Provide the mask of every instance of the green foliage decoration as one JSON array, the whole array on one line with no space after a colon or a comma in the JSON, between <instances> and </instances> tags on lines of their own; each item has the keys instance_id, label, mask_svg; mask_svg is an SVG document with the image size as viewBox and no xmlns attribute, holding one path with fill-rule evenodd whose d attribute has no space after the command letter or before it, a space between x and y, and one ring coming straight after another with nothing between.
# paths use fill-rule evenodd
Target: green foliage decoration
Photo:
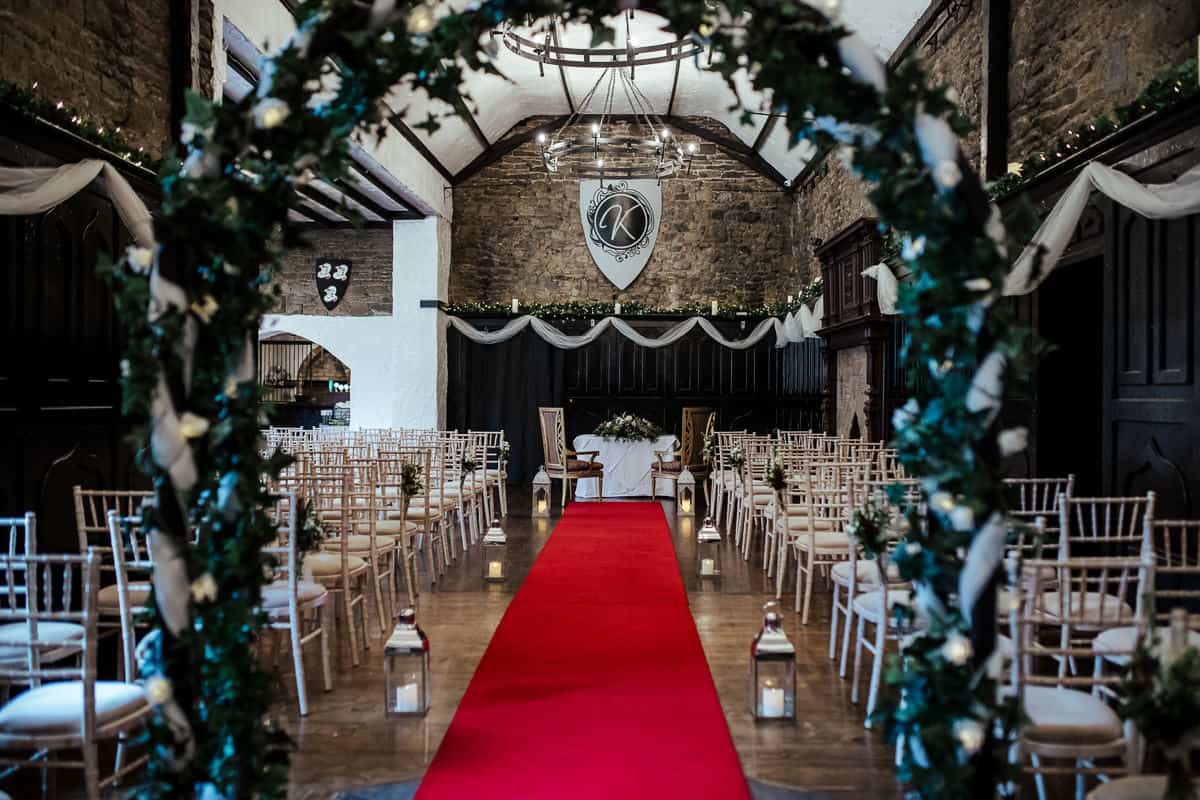
<instances>
[{"instance_id":1,"label":"green foliage decoration","mask_svg":"<svg viewBox=\"0 0 1200 800\"><path fill-rule=\"evenodd\" d=\"M193 607L191 624L180 636L165 636L144 671L169 678L192 731L195 751L189 753L160 713L151 725L148 782L137 791L140 797L280 798L286 790L287 738L269 721L270 682L257 665L252 645L261 627L262 548L273 536L262 478L276 473L282 462L259 455L259 389L251 379L234 379L274 298L272 285L282 252L304 241L286 215L290 199L314 174L333 179L347 177L350 138L388 135L381 98L397 84L462 109L463 70L493 71L490 31L504 20L555 15L590 25L597 40L612 36L601 20L628 4L619 0L482 0L451 10L351 0L309 0L295 7L298 32L263 68L259 90L241 101L216 105L195 95L188 98L183 160L169 159L159 171L164 196L156 220L162 250L150 275L131 257L114 265L118 310L130 333L123 408L140 426L135 441L149 453L152 392L162 374L180 410L208 423L190 430L199 483L178 493L168 473L146 455L141 459L168 513L161 529L184 545L188 576L213 575L220 601ZM754 89L769 93L794 137L841 149L843 161L867 181L879 219L902 236L901 254L915 278L901 289L899 308L907 323L906 359L929 371L900 425L895 443L908 474L920 476L927 495L948 497L973 520L988 520L1003 509L996 440L996 386L983 387L995 403L980 403L972 382L986 372L1001 386L1018 376L1030 340L995 303L1007 269L1006 242L982 184L952 140L969 128L946 86L931 84L918 60L908 59L887 73L864 44L823 14L837 4L771 0L662 0L654 5L676 32L692 32L713 49L712 68L730 81L744 63ZM896 563L926 601L929 625L890 669L894 699L883 706L884 729L903 743L897 773L913 797L954 799L992 795L1002 779L1008 744L1003 737L964 738L970 725L989 731L1010 712L995 707L996 682L982 669L991 648L990 608L964 618L956 598L963 557L979 527L961 511L938 510L908 532ZM147 318L154 279L180 286L187 302ZM968 635L974 644L970 659L948 661L943 649ZM188 528L197 531L198 544L186 547Z\"/></svg>"}]
</instances>

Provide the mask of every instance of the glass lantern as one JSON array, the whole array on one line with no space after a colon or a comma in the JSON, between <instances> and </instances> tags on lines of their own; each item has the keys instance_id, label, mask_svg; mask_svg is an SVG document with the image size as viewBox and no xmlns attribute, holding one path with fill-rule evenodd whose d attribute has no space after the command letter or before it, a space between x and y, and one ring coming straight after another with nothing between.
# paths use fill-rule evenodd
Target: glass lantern
<instances>
[{"instance_id":1,"label":"glass lantern","mask_svg":"<svg viewBox=\"0 0 1200 800\"><path fill-rule=\"evenodd\" d=\"M401 717L422 716L428 711L431 703L431 686L429 644L426 636L415 623L415 609L407 608L399 612L397 625L384 646L385 680L385 715L389 717Z\"/></svg>"},{"instance_id":2,"label":"glass lantern","mask_svg":"<svg viewBox=\"0 0 1200 800\"><path fill-rule=\"evenodd\" d=\"M482 540L482 552L483 578L484 582L503 582L506 577L505 569L506 535L500 525L499 519L494 519Z\"/></svg>"},{"instance_id":3,"label":"glass lantern","mask_svg":"<svg viewBox=\"0 0 1200 800\"><path fill-rule=\"evenodd\" d=\"M695 511L695 494L696 484L694 476L685 465L676 481L676 508L677 516L682 517L693 516Z\"/></svg>"},{"instance_id":4,"label":"glass lantern","mask_svg":"<svg viewBox=\"0 0 1200 800\"><path fill-rule=\"evenodd\" d=\"M534 477L533 484L531 517L536 518L550 518L550 501L551 497L550 490L551 486L550 479L543 466Z\"/></svg>"},{"instance_id":5,"label":"glass lantern","mask_svg":"<svg viewBox=\"0 0 1200 800\"><path fill-rule=\"evenodd\" d=\"M720 532L714 525L711 517L706 516L702 527L697 534L697 572L700 578L719 578L721 573L721 546L722 538Z\"/></svg>"},{"instance_id":6,"label":"glass lantern","mask_svg":"<svg viewBox=\"0 0 1200 800\"><path fill-rule=\"evenodd\" d=\"M795 696L796 678L795 649L782 630L779 602L772 601L764 605L765 614L763 627L752 642L750 670L750 703L754 720L775 719L795 720Z\"/></svg>"}]
</instances>

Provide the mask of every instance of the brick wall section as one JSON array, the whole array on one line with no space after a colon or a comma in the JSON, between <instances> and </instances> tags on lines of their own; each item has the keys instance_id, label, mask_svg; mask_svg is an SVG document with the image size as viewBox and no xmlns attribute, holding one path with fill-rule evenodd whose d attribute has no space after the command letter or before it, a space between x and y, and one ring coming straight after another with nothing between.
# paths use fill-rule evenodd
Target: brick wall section
<instances>
[{"instance_id":1,"label":"brick wall section","mask_svg":"<svg viewBox=\"0 0 1200 800\"><path fill-rule=\"evenodd\" d=\"M599 271L587 250L580 216L578 178L546 175L536 142L526 143L455 188L449 301L507 301L514 296L532 302L623 299L666 305L702 302L715 298L742 303L760 302L766 286L794 269L789 197L780 186L706 142L682 133L682 139L699 143L690 175L663 181L663 213L657 244L643 272L627 290L618 293ZM728 130L710 120L690 120L729 137Z\"/></svg>"},{"instance_id":2,"label":"brick wall section","mask_svg":"<svg viewBox=\"0 0 1200 800\"><path fill-rule=\"evenodd\" d=\"M1010 161L1022 159L1052 144L1068 129L1077 127L1118 105L1131 102L1155 74L1194 55L1200 26L1200 5L1193 0L1092 0L1082 13L1080 4L1049 0L1013 0L1010 64Z\"/></svg>"},{"instance_id":3,"label":"brick wall section","mask_svg":"<svg viewBox=\"0 0 1200 800\"><path fill-rule=\"evenodd\" d=\"M169 141L170 104L169 35L169 0L0 0L0 61L5 79L27 86L39 82L38 92L46 99L61 100L109 125L119 126L130 143L161 154Z\"/></svg>"},{"instance_id":4,"label":"brick wall section","mask_svg":"<svg viewBox=\"0 0 1200 800\"><path fill-rule=\"evenodd\" d=\"M392 311L392 233L390 229L313 231L309 235L313 247L290 250L285 256L278 282L284 291L276 313L343 316L391 315ZM321 301L316 287L315 270L317 262L334 258L350 260L352 267L350 285L343 299L333 312L327 311Z\"/></svg>"}]
</instances>

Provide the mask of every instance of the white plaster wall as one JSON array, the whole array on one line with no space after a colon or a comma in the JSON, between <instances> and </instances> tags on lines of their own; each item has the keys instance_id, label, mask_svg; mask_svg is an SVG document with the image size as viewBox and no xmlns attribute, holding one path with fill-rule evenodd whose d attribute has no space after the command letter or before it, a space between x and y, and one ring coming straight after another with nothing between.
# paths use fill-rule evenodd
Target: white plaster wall
<instances>
[{"instance_id":1,"label":"white plaster wall","mask_svg":"<svg viewBox=\"0 0 1200 800\"><path fill-rule=\"evenodd\" d=\"M419 307L421 300L445 299L444 265L448 260L448 237L440 229L449 225L437 217L393 223L393 311L391 316L267 315L260 336L284 331L302 336L329 350L351 369L351 425L355 427L428 428L440 426L444 420L445 351L444 321L439 309Z\"/></svg>"}]
</instances>

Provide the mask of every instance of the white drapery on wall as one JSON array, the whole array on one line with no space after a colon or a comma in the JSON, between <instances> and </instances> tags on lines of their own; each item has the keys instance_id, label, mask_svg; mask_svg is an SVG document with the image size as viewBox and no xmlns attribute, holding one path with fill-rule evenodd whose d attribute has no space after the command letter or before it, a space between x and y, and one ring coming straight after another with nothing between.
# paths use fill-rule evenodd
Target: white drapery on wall
<instances>
[{"instance_id":1,"label":"white drapery on wall","mask_svg":"<svg viewBox=\"0 0 1200 800\"><path fill-rule=\"evenodd\" d=\"M769 335L775 335L775 347L784 347L790 340L783 322L776 318L763 319L746 338L735 340L726 339L706 318L692 317L671 328L658 338L645 337L622 319L610 316L600 320L584 334L569 336L542 319L528 315L511 320L498 331L484 332L457 316L448 316L449 324L473 342L484 344L496 344L513 338L528 327L548 343L560 349L574 349L585 346L595 340L611 327L639 346L657 348L671 345L699 326L711 339L728 348L741 350L750 348Z\"/></svg>"},{"instance_id":2,"label":"white drapery on wall","mask_svg":"<svg viewBox=\"0 0 1200 800\"><path fill-rule=\"evenodd\" d=\"M1200 165L1191 168L1175 181L1163 184L1143 184L1128 175L1096 161L1085 166L1062 195L1008 273L1003 290L1005 296L1025 295L1036 289L1054 269L1068 246L1093 190L1098 190L1121 205L1150 219L1172 219L1200 213ZM877 282L877 302L882 313L895 314L899 283L886 262L863 269L862 275L875 278ZM1038 259L1039 248L1044 248L1039 274L1034 276L1033 271Z\"/></svg>"},{"instance_id":3,"label":"white drapery on wall","mask_svg":"<svg viewBox=\"0 0 1200 800\"><path fill-rule=\"evenodd\" d=\"M99 177L120 218L140 246L151 247L155 242L150 212L122 175L111 165L99 159L86 159L81 161L56 167L32 168L0 168L0 215L32 215L47 211L72 197Z\"/></svg>"}]
</instances>

